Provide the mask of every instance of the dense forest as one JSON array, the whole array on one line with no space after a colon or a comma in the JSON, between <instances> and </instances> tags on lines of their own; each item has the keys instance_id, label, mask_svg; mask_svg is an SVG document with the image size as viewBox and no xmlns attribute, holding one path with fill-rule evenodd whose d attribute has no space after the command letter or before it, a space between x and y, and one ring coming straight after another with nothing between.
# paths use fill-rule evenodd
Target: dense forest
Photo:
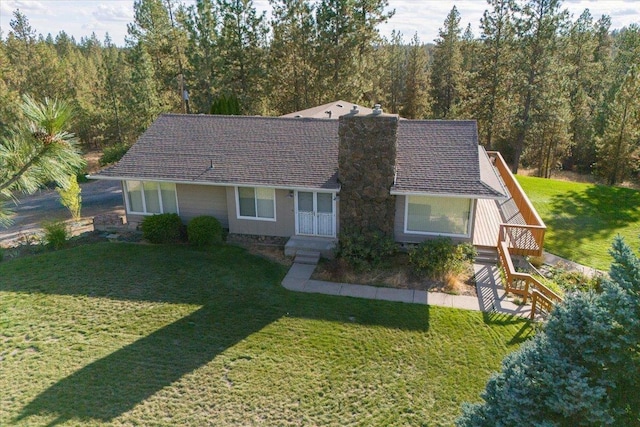
<instances>
[{"instance_id":1,"label":"dense forest","mask_svg":"<svg viewBox=\"0 0 640 427\"><path fill-rule=\"evenodd\" d=\"M177 0L136 0L125 46L116 46L108 36L101 41L94 35L77 41L63 31L56 35L39 35L22 12L15 10L7 33L0 33L0 134L20 119L20 96L28 93L37 99L52 98L67 100L75 109L74 131L85 145L98 148L131 144L161 112L208 113L224 99L236 100L242 114L279 115L340 99L368 106L379 102L385 110L408 118L477 119L480 142L489 149L501 151L515 172L519 166L535 169L539 176L548 177L557 167L596 174L611 185L639 175L640 161L640 25L612 30L609 16L593 17L587 10L574 20L557 0L489 0L477 34L460 26L461 16L454 6L443 23L434 45L394 31L388 39L380 35L378 27L393 15L387 0L271 0L272 15L258 14L251 0L199 0L188 6Z\"/></svg>"}]
</instances>

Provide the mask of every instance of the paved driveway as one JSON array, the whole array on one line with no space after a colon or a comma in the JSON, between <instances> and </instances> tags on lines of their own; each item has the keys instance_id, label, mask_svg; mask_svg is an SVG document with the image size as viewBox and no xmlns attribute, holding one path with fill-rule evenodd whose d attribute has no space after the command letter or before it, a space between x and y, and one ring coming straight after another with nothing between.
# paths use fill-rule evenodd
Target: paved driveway
<instances>
[{"instance_id":1,"label":"paved driveway","mask_svg":"<svg viewBox=\"0 0 640 427\"><path fill-rule=\"evenodd\" d=\"M38 229L42 222L57 219L70 219L70 214L66 208L61 205L58 193L54 190L42 190L32 195L22 197L17 206L9 206L14 210L13 223L9 228L0 228L0 241L14 238L22 234ZM82 218L92 217L98 214L109 213L116 213L124 215L124 211L121 187L120 181L93 181L81 184L82 206Z\"/></svg>"}]
</instances>

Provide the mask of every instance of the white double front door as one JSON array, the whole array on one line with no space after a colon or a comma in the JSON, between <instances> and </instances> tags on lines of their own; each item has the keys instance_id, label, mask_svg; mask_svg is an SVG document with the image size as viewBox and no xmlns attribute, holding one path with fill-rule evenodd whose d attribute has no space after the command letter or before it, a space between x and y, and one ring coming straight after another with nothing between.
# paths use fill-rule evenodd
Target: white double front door
<instances>
[{"instance_id":1,"label":"white double front door","mask_svg":"<svg viewBox=\"0 0 640 427\"><path fill-rule=\"evenodd\" d=\"M335 193L297 191L295 199L296 225L296 233L300 235L307 235L329 237L336 237Z\"/></svg>"}]
</instances>

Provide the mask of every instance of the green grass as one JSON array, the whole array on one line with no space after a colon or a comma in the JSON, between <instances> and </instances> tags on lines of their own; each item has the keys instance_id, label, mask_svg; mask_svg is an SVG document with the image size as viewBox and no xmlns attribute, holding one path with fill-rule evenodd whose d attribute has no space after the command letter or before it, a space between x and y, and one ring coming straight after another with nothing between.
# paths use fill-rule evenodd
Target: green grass
<instances>
[{"instance_id":1,"label":"green grass","mask_svg":"<svg viewBox=\"0 0 640 427\"><path fill-rule=\"evenodd\" d=\"M608 271L611 261L608 252L614 237L619 234L624 237L626 242L633 247L638 247L640 232L640 191L623 188L521 176L516 176L519 182L548 227L545 239L545 249L552 253L588 266Z\"/></svg>"},{"instance_id":2,"label":"green grass","mask_svg":"<svg viewBox=\"0 0 640 427\"><path fill-rule=\"evenodd\" d=\"M508 316L406 304L289 292L279 285L286 269L230 245L205 252L186 247L101 243L0 262L0 425L168 425L337 425L451 425L464 401L476 401L491 372L498 369L501 359L533 333L528 322Z\"/></svg>"}]
</instances>

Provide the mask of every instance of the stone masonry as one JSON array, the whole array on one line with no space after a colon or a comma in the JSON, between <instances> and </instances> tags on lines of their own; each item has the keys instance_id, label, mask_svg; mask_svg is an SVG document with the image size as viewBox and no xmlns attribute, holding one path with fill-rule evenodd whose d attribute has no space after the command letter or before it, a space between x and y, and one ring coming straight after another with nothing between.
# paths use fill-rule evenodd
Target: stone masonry
<instances>
[{"instance_id":1,"label":"stone masonry","mask_svg":"<svg viewBox=\"0 0 640 427\"><path fill-rule=\"evenodd\" d=\"M390 189L394 182L397 142L396 144L398 116L381 113L377 114L361 115L352 113L339 117L339 166L338 175L341 186L340 195L340 226L342 230L355 230L359 231L376 230L392 238L395 213L395 197L390 194Z\"/></svg>"}]
</instances>

